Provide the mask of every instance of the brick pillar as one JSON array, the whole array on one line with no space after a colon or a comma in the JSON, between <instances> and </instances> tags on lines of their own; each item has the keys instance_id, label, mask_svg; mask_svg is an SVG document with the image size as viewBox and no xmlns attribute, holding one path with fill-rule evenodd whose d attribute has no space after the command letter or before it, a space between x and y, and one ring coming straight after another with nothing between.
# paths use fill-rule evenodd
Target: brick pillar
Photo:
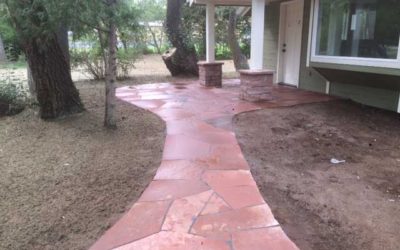
<instances>
[{"instance_id":1,"label":"brick pillar","mask_svg":"<svg viewBox=\"0 0 400 250\"><path fill-rule=\"evenodd\" d=\"M223 62L214 62L210 63L206 62L200 62L198 63L199 69L199 80L201 85L208 87L222 87L222 68Z\"/></svg>"},{"instance_id":2,"label":"brick pillar","mask_svg":"<svg viewBox=\"0 0 400 250\"><path fill-rule=\"evenodd\" d=\"M271 92L273 85L273 80L274 72L269 70L239 70L240 76L240 98L244 100L252 102L273 100Z\"/></svg>"}]
</instances>

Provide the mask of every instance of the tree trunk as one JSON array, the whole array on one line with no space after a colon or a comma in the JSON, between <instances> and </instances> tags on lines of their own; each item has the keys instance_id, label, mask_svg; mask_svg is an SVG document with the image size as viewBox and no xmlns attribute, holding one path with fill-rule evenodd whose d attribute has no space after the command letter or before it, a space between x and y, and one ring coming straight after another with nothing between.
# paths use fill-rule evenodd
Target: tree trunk
<instances>
[{"instance_id":1,"label":"tree trunk","mask_svg":"<svg viewBox=\"0 0 400 250\"><path fill-rule=\"evenodd\" d=\"M56 35L57 35L57 40L59 44L68 65L68 69L71 73L70 60L69 46L68 33L68 28L64 25L62 25L58 31ZM35 82L34 82L31 70L29 66L29 64L27 68L28 85L29 91L31 95L32 98L36 99L36 95L37 95Z\"/></svg>"},{"instance_id":2,"label":"tree trunk","mask_svg":"<svg viewBox=\"0 0 400 250\"><path fill-rule=\"evenodd\" d=\"M181 72L181 67L173 62L173 59L176 52L176 48L172 48L172 49L166 51L162 56L162 58L167 68L171 73L172 76L179 75Z\"/></svg>"},{"instance_id":3,"label":"tree trunk","mask_svg":"<svg viewBox=\"0 0 400 250\"><path fill-rule=\"evenodd\" d=\"M7 60L7 58L5 52L3 41L0 35L0 63L8 61Z\"/></svg>"},{"instance_id":4,"label":"tree trunk","mask_svg":"<svg viewBox=\"0 0 400 250\"><path fill-rule=\"evenodd\" d=\"M187 36L184 33L182 29L182 14L181 16L182 7L186 0L167 0L167 9L166 28L167 34L172 46L176 48L175 52L172 56L171 62L176 70L170 73L174 76L181 75L193 75L198 76L199 72L197 62L198 64L198 60L195 48L189 45Z\"/></svg>"},{"instance_id":5,"label":"tree trunk","mask_svg":"<svg viewBox=\"0 0 400 250\"><path fill-rule=\"evenodd\" d=\"M116 56L117 40L117 30L115 21L112 17L110 20L108 37L109 41L108 66L106 72L106 97L105 108L104 127L116 129L115 108L115 102L116 86L115 86L117 71L117 60ZM117 5L117 0L108 0L107 3L111 11L115 11L116 3Z\"/></svg>"},{"instance_id":6,"label":"tree trunk","mask_svg":"<svg viewBox=\"0 0 400 250\"><path fill-rule=\"evenodd\" d=\"M31 70L28 64L27 69L28 83L29 91L31 95L32 98L36 99L37 94L36 90L36 86L33 79Z\"/></svg>"},{"instance_id":7,"label":"tree trunk","mask_svg":"<svg viewBox=\"0 0 400 250\"><path fill-rule=\"evenodd\" d=\"M161 49L159 43L158 45L157 37L155 31L154 32L149 24L147 24L148 29L152 37L155 48L156 46L157 52L160 56L161 54Z\"/></svg>"},{"instance_id":8,"label":"tree trunk","mask_svg":"<svg viewBox=\"0 0 400 250\"><path fill-rule=\"evenodd\" d=\"M83 111L84 109L83 105L80 100L79 93L73 82L62 50L58 42L55 33L44 42L38 39L30 39L29 41L25 41L24 48L30 70L31 68L32 78L35 83L37 98L40 108L40 116L44 119L51 119L70 114Z\"/></svg>"},{"instance_id":9,"label":"tree trunk","mask_svg":"<svg viewBox=\"0 0 400 250\"><path fill-rule=\"evenodd\" d=\"M245 55L242 53L236 34L237 16L235 7L230 12L229 18L228 31L228 43L233 56L234 65L236 70L244 69L248 69L249 68L248 61Z\"/></svg>"},{"instance_id":10,"label":"tree trunk","mask_svg":"<svg viewBox=\"0 0 400 250\"><path fill-rule=\"evenodd\" d=\"M61 25L57 32L57 39L63 52L65 58L68 65L69 72L71 70L70 63L69 43L68 31L68 27L65 25Z\"/></svg>"},{"instance_id":11,"label":"tree trunk","mask_svg":"<svg viewBox=\"0 0 400 250\"><path fill-rule=\"evenodd\" d=\"M106 45L104 40L106 40L103 37L102 31L98 30L97 31L97 32L99 40L101 50L104 64L104 69L106 69L107 71L108 66L108 62L106 54Z\"/></svg>"}]
</instances>

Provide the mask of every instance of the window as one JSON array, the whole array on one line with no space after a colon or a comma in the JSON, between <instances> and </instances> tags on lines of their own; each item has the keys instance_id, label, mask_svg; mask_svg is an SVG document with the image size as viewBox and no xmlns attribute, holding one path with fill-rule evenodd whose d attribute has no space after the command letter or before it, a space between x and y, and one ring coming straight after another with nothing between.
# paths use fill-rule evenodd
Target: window
<instances>
[{"instance_id":1,"label":"window","mask_svg":"<svg viewBox=\"0 0 400 250\"><path fill-rule=\"evenodd\" d=\"M314 15L312 54L311 61L320 62L349 64L384 67L400 68L400 51L399 47L400 39L400 0L316 0Z\"/></svg>"}]
</instances>

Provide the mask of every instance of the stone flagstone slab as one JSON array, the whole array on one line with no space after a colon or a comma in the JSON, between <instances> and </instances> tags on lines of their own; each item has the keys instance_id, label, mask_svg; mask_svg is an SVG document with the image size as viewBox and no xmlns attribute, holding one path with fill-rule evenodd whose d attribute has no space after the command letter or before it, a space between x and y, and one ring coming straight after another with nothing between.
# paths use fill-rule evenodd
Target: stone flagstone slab
<instances>
[{"instance_id":1,"label":"stone flagstone slab","mask_svg":"<svg viewBox=\"0 0 400 250\"><path fill-rule=\"evenodd\" d=\"M164 160L161 164L154 179L157 180L200 180L203 173L207 168L206 164L199 161L181 160Z\"/></svg>"},{"instance_id":2,"label":"stone flagstone slab","mask_svg":"<svg viewBox=\"0 0 400 250\"><path fill-rule=\"evenodd\" d=\"M277 226L278 224L273 215L267 204L251 207L247 207L239 209L216 214L202 215L198 217L190 232L196 235L209 236L215 234L215 235L227 233L231 233L239 231L255 229L259 228Z\"/></svg>"},{"instance_id":3,"label":"stone flagstone slab","mask_svg":"<svg viewBox=\"0 0 400 250\"><path fill-rule=\"evenodd\" d=\"M171 201L159 201L157 202L138 202L110 229L106 232L104 236L91 247L91 249L102 250L108 250L148 236L160 231L164 218L164 214L168 211Z\"/></svg>"},{"instance_id":4,"label":"stone flagstone slab","mask_svg":"<svg viewBox=\"0 0 400 250\"><path fill-rule=\"evenodd\" d=\"M207 239L203 237L195 236L190 234L171 232L161 231L161 232L151 236L129 244L114 249L117 250L231 250L230 245L228 242L221 240Z\"/></svg>"},{"instance_id":5,"label":"stone flagstone slab","mask_svg":"<svg viewBox=\"0 0 400 250\"><path fill-rule=\"evenodd\" d=\"M223 212L228 211L233 209L217 194L215 192L207 203L201 214L202 215L210 214L214 214Z\"/></svg>"},{"instance_id":6,"label":"stone flagstone slab","mask_svg":"<svg viewBox=\"0 0 400 250\"><path fill-rule=\"evenodd\" d=\"M145 202L146 201L172 200L177 199L196 194L210 190L209 186L208 186L203 182L199 180L198 181L192 180L154 180L150 184L139 199L139 201Z\"/></svg>"},{"instance_id":7,"label":"stone flagstone slab","mask_svg":"<svg viewBox=\"0 0 400 250\"><path fill-rule=\"evenodd\" d=\"M233 233L232 240L233 238L233 246L235 250L299 250L295 244L289 239L280 227L272 227L270 228L264 228L247 231L242 231Z\"/></svg>"},{"instance_id":8,"label":"stone flagstone slab","mask_svg":"<svg viewBox=\"0 0 400 250\"><path fill-rule=\"evenodd\" d=\"M167 214L163 225L161 230L168 231L181 232L188 233L192 224L206 204L210 198L213 193L211 190L206 192L191 196L175 200L172 204Z\"/></svg>"}]
</instances>

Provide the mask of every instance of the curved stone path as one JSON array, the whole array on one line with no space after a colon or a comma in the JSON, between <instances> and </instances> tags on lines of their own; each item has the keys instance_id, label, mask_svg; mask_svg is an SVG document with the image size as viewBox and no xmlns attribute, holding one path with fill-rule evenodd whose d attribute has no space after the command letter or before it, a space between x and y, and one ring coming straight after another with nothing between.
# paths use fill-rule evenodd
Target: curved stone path
<instances>
[{"instance_id":1,"label":"curved stone path","mask_svg":"<svg viewBox=\"0 0 400 250\"><path fill-rule=\"evenodd\" d=\"M275 97L273 101L261 104L256 104L240 101L238 97L239 80L226 80L222 89L208 88L202 87L197 84L153 84L119 88L117 92L118 98L153 112L166 121L167 133L162 162L154 179L129 211L92 246L91 250L106 250L110 249L127 250L221 250L290 250L298 248L285 234L258 190L232 130L232 117L238 113L271 107L289 106L304 103L324 101L331 99L326 96L287 87L274 87L273 93Z\"/></svg>"}]
</instances>

